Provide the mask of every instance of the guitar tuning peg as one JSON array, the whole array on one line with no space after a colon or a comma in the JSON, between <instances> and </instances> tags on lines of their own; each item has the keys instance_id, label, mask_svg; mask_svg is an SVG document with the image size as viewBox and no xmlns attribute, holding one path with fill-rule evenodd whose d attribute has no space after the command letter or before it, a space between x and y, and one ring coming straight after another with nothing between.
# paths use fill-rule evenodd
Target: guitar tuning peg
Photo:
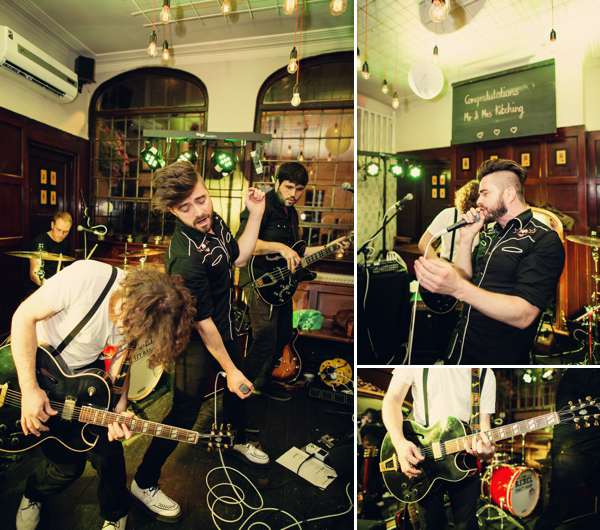
<instances>
[{"instance_id":1,"label":"guitar tuning peg","mask_svg":"<svg viewBox=\"0 0 600 530\"><path fill-rule=\"evenodd\" d=\"M580 426L577 422L575 425L575 430L580 430L581 427Z\"/></svg>"},{"instance_id":2,"label":"guitar tuning peg","mask_svg":"<svg viewBox=\"0 0 600 530\"><path fill-rule=\"evenodd\" d=\"M213 423L211 428L214 432L215 431L217 427L216 423Z\"/></svg>"},{"instance_id":3,"label":"guitar tuning peg","mask_svg":"<svg viewBox=\"0 0 600 530\"><path fill-rule=\"evenodd\" d=\"M588 402L592 400L591 396L587 396L586 399Z\"/></svg>"},{"instance_id":4,"label":"guitar tuning peg","mask_svg":"<svg viewBox=\"0 0 600 530\"><path fill-rule=\"evenodd\" d=\"M578 400L580 404L582 403L582 399L580 397Z\"/></svg>"},{"instance_id":5,"label":"guitar tuning peg","mask_svg":"<svg viewBox=\"0 0 600 530\"><path fill-rule=\"evenodd\" d=\"M568 401L568 404L571 406L573 406L573 402L572 401Z\"/></svg>"},{"instance_id":6,"label":"guitar tuning peg","mask_svg":"<svg viewBox=\"0 0 600 530\"><path fill-rule=\"evenodd\" d=\"M584 427L586 428L590 427L590 423L589 422L585 422Z\"/></svg>"},{"instance_id":7,"label":"guitar tuning peg","mask_svg":"<svg viewBox=\"0 0 600 530\"><path fill-rule=\"evenodd\" d=\"M593 424L597 427L600 426L600 422L599 424L598 420L595 420Z\"/></svg>"}]
</instances>

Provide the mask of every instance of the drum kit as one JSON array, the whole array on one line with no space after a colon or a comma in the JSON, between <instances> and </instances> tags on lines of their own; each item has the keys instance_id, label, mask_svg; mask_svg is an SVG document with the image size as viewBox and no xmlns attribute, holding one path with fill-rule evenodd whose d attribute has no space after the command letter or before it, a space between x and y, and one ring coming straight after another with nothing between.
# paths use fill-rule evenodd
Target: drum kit
<instances>
[{"instance_id":1,"label":"drum kit","mask_svg":"<svg viewBox=\"0 0 600 530\"><path fill-rule=\"evenodd\" d=\"M587 347L587 353L583 364L598 364L597 350L600 345L599 315L600 307L599 288L600 276L598 270L598 262L600 254L600 238L598 238L596 232L592 231L590 236L574 235L567 236L567 240L591 247L594 266L594 274L591 276L594 281L594 287L592 292L590 305L585 307L585 313L573 321L576 326L580 326L585 336L584 342Z\"/></svg>"},{"instance_id":2,"label":"drum kit","mask_svg":"<svg viewBox=\"0 0 600 530\"><path fill-rule=\"evenodd\" d=\"M43 244L40 243L37 251L9 251L5 253L10 256L32 259L37 259L40 266L38 270L35 273L42 284L45 276L44 265L44 261L58 261L57 268L57 272L59 272L63 262L74 261L75 258L61 254L50 253L44 251Z\"/></svg>"},{"instance_id":3,"label":"drum kit","mask_svg":"<svg viewBox=\"0 0 600 530\"><path fill-rule=\"evenodd\" d=\"M480 526L484 526L484 521L500 521L503 529L505 520L511 523L518 528L526 528L515 518L524 518L531 514L537 504L540 494L540 482L537 472L533 469L525 465L524 459L525 451L524 437L523 435L521 459L515 457L512 441L510 453L504 452L496 452L483 474L480 487L481 498L487 503L476 512Z\"/></svg>"}]
</instances>

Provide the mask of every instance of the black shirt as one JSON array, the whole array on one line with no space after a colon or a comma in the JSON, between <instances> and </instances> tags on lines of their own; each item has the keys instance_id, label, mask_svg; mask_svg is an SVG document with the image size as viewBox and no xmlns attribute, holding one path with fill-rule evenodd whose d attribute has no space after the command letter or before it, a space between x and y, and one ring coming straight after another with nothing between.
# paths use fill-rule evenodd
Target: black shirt
<instances>
[{"instance_id":1,"label":"black shirt","mask_svg":"<svg viewBox=\"0 0 600 530\"><path fill-rule=\"evenodd\" d=\"M557 233L533 217L531 210L527 210L506 224L504 229L497 223L481 233L479 245L473 250L473 276L470 282L487 291L520 297L540 309L540 316L527 328L522 330L486 316L469 305L464 305L455 333L460 341L455 346L451 361L461 364L489 364L493 365L528 364L533 341L541 313L546 310L548 302L556 294L556 287L564 266L565 254L564 248ZM461 355L461 339L464 343Z\"/></svg>"},{"instance_id":2,"label":"black shirt","mask_svg":"<svg viewBox=\"0 0 600 530\"><path fill-rule=\"evenodd\" d=\"M56 242L49 236L47 232L44 232L33 239L31 243L31 250L37 251L40 243L43 244L45 252L60 254L67 256L69 255L69 243L67 237L61 242ZM44 260L44 264L45 280L53 276L57 273L58 261ZM61 270L70 263L68 262L62 262Z\"/></svg>"},{"instance_id":3,"label":"black shirt","mask_svg":"<svg viewBox=\"0 0 600 530\"><path fill-rule=\"evenodd\" d=\"M556 396L556 410L559 411L571 401L577 404L580 398L584 403L588 395L594 399L600 397L600 369L588 368L570 368L563 373L558 386ZM560 452L582 454L600 458L600 429L594 426L592 421L592 425L585 429L582 422L581 429L576 430L573 424L562 424L554 426L553 439L553 449L554 453ZM590 415L599 412L594 406L587 410Z\"/></svg>"},{"instance_id":4,"label":"black shirt","mask_svg":"<svg viewBox=\"0 0 600 530\"><path fill-rule=\"evenodd\" d=\"M223 340L233 340L233 281L232 266L239 255L239 247L222 218L215 213L212 224L213 234L201 232L177 220L176 228L165 257L165 271L169 274L179 274L183 277L185 284L196 298L196 309L195 322L212 318ZM191 340L200 340L195 329Z\"/></svg>"}]
</instances>

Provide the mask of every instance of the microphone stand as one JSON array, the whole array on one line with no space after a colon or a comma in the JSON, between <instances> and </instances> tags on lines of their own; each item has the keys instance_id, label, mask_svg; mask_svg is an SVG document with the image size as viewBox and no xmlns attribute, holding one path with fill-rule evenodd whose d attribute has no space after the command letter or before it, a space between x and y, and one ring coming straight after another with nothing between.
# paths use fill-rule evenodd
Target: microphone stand
<instances>
[{"instance_id":1,"label":"microphone stand","mask_svg":"<svg viewBox=\"0 0 600 530\"><path fill-rule=\"evenodd\" d=\"M404 205L398 205L394 214L390 216L385 218L380 228L374 233L372 237L367 240L360 248L357 252L357 259L362 252L366 263L367 257L367 247L370 242L385 228L390 221L396 217L399 212L403 210ZM380 253L384 251L383 248ZM385 234L384 236L384 242L385 240Z\"/></svg>"}]
</instances>

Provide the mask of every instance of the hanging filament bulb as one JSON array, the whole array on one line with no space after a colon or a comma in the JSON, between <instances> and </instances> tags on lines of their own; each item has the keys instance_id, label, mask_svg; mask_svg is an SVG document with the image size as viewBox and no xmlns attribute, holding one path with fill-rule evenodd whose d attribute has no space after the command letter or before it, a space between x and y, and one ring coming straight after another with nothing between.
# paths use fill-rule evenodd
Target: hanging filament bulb
<instances>
[{"instance_id":1,"label":"hanging filament bulb","mask_svg":"<svg viewBox=\"0 0 600 530\"><path fill-rule=\"evenodd\" d=\"M388 84L386 79L384 79L381 89L383 94L387 94L389 90Z\"/></svg>"},{"instance_id":2,"label":"hanging filament bulb","mask_svg":"<svg viewBox=\"0 0 600 530\"><path fill-rule=\"evenodd\" d=\"M283 12L288 15L292 15L296 10L298 6L298 0L284 0Z\"/></svg>"},{"instance_id":3,"label":"hanging filament bulb","mask_svg":"<svg viewBox=\"0 0 600 530\"><path fill-rule=\"evenodd\" d=\"M290 54L290 60L288 64L287 69L288 73L292 74L296 73L297 69L298 69L297 52L296 47L294 46Z\"/></svg>"},{"instance_id":4,"label":"hanging filament bulb","mask_svg":"<svg viewBox=\"0 0 600 530\"><path fill-rule=\"evenodd\" d=\"M433 51L433 57L432 61L434 65L439 65L440 60L439 57L439 52L438 47L439 46L435 45Z\"/></svg>"},{"instance_id":5,"label":"hanging filament bulb","mask_svg":"<svg viewBox=\"0 0 600 530\"><path fill-rule=\"evenodd\" d=\"M432 4L429 10L429 15L432 21L436 22L440 22L445 19L448 15L449 9L449 0L432 0Z\"/></svg>"},{"instance_id":6,"label":"hanging filament bulb","mask_svg":"<svg viewBox=\"0 0 600 530\"><path fill-rule=\"evenodd\" d=\"M330 7L330 13L334 16L338 16L342 14L346 11L347 7L347 0L331 0Z\"/></svg>"},{"instance_id":7,"label":"hanging filament bulb","mask_svg":"<svg viewBox=\"0 0 600 530\"><path fill-rule=\"evenodd\" d=\"M172 14L170 10L170 0L163 0L163 7L159 16L160 21L164 23L169 23L172 19Z\"/></svg>"},{"instance_id":8,"label":"hanging filament bulb","mask_svg":"<svg viewBox=\"0 0 600 530\"><path fill-rule=\"evenodd\" d=\"M550 35L550 43L549 48L551 52L555 52L557 49L557 44L556 40L557 36L555 31L556 30L552 29Z\"/></svg>"},{"instance_id":9,"label":"hanging filament bulb","mask_svg":"<svg viewBox=\"0 0 600 530\"><path fill-rule=\"evenodd\" d=\"M229 15L230 14L232 9L231 7L230 0L223 0L223 2L221 6L222 13L225 15Z\"/></svg>"},{"instance_id":10,"label":"hanging filament bulb","mask_svg":"<svg viewBox=\"0 0 600 530\"><path fill-rule=\"evenodd\" d=\"M363 79L367 80L370 78L370 74L368 64L366 60L365 60L363 64L362 71L362 75Z\"/></svg>"},{"instance_id":11,"label":"hanging filament bulb","mask_svg":"<svg viewBox=\"0 0 600 530\"><path fill-rule=\"evenodd\" d=\"M153 30L150 37L150 43L148 47L148 55L151 57L155 57L157 54L157 36L155 31Z\"/></svg>"},{"instance_id":12,"label":"hanging filament bulb","mask_svg":"<svg viewBox=\"0 0 600 530\"><path fill-rule=\"evenodd\" d=\"M393 108L396 109L399 107L399 101L398 97L397 92L394 92L393 96L392 105Z\"/></svg>"},{"instance_id":13,"label":"hanging filament bulb","mask_svg":"<svg viewBox=\"0 0 600 530\"><path fill-rule=\"evenodd\" d=\"M332 157L331 153L328 153L327 161L330 162L332 161Z\"/></svg>"},{"instance_id":14,"label":"hanging filament bulb","mask_svg":"<svg viewBox=\"0 0 600 530\"><path fill-rule=\"evenodd\" d=\"M304 159L303 153L301 150L297 158L298 161L303 161Z\"/></svg>"},{"instance_id":15,"label":"hanging filament bulb","mask_svg":"<svg viewBox=\"0 0 600 530\"><path fill-rule=\"evenodd\" d=\"M163 60L169 60L170 56L169 47L168 42L165 40L163 44L163 49L162 56Z\"/></svg>"},{"instance_id":16,"label":"hanging filament bulb","mask_svg":"<svg viewBox=\"0 0 600 530\"><path fill-rule=\"evenodd\" d=\"M294 87L293 92L293 96L291 102L292 106L298 106L301 102L298 85L296 84Z\"/></svg>"},{"instance_id":17,"label":"hanging filament bulb","mask_svg":"<svg viewBox=\"0 0 600 530\"><path fill-rule=\"evenodd\" d=\"M360 49L358 48L357 47L356 64L356 69L357 71L361 71L362 65L360 53Z\"/></svg>"},{"instance_id":18,"label":"hanging filament bulb","mask_svg":"<svg viewBox=\"0 0 600 530\"><path fill-rule=\"evenodd\" d=\"M290 156L292 155L292 150L291 145L289 145L287 151L287 155Z\"/></svg>"}]
</instances>

